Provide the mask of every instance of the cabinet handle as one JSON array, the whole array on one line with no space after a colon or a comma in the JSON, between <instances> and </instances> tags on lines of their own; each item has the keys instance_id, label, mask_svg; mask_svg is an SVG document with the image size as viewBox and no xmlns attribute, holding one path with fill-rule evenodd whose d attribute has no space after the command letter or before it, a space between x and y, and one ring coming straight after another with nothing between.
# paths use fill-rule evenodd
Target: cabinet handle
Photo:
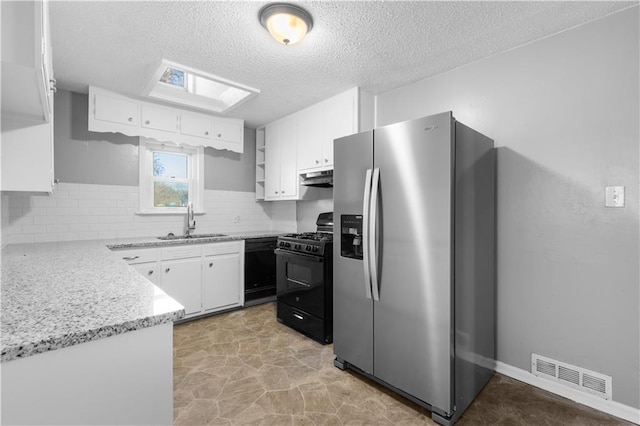
<instances>
[{"instance_id":1,"label":"cabinet handle","mask_svg":"<svg viewBox=\"0 0 640 426\"><path fill-rule=\"evenodd\" d=\"M328 163L329 160L325 158L324 161L326 163Z\"/></svg>"},{"instance_id":2,"label":"cabinet handle","mask_svg":"<svg viewBox=\"0 0 640 426\"><path fill-rule=\"evenodd\" d=\"M148 273L148 275L153 275L154 271L153 270L149 270Z\"/></svg>"},{"instance_id":3,"label":"cabinet handle","mask_svg":"<svg viewBox=\"0 0 640 426\"><path fill-rule=\"evenodd\" d=\"M207 131L204 132L205 135L209 135L209 132Z\"/></svg>"},{"instance_id":4,"label":"cabinet handle","mask_svg":"<svg viewBox=\"0 0 640 426\"><path fill-rule=\"evenodd\" d=\"M151 121L147 120L146 119L145 124L149 125L151 123L149 122Z\"/></svg>"},{"instance_id":5,"label":"cabinet handle","mask_svg":"<svg viewBox=\"0 0 640 426\"><path fill-rule=\"evenodd\" d=\"M315 163L318 164L321 162L319 160L315 160Z\"/></svg>"},{"instance_id":6,"label":"cabinet handle","mask_svg":"<svg viewBox=\"0 0 640 426\"><path fill-rule=\"evenodd\" d=\"M294 317L299 320L303 320L305 318L301 315L296 313L294 313L293 316Z\"/></svg>"},{"instance_id":7,"label":"cabinet handle","mask_svg":"<svg viewBox=\"0 0 640 426\"><path fill-rule=\"evenodd\" d=\"M123 260L127 261L131 261L135 260L139 258L140 257L136 255L136 256L123 257Z\"/></svg>"},{"instance_id":8,"label":"cabinet handle","mask_svg":"<svg viewBox=\"0 0 640 426\"><path fill-rule=\"evenodd\" d=\"M278 191L274 191L274 194L278 194Z\"/></svg>"},{"instance_id":9,"label":"cabinet handle","mask_svg":"<svg viewBox=\"0 0 640 426\"><path fill-rule=\"evenodd\" d=\"M52 78L49 80L50 84L50 89L55 95L57 92L57 80L54 78Z\"/></svg>"},{"instance_id":10,"label":"cabinet handle","mask_svg":"<svg viewBox=\"0 0 640 426\"><path fill-rule=\"evenodd\" d=\"M209 262L209 267L213 267L213 262L211 262L210 264Z\"/></svg>"},{"instance_id":11,"label":"cabinet handle","mask_svg":"<svg viewBox=\"0 0 640 426\"><path fill-rule=\"evenodd\" d=\"M281 190L281 194L284 194L285 193L284 189L282 192Z\"/></svg>"},{"instance_id":12,"label":"cabinet handle","mask_svg":"<svg viewBox=\"0 0 640 426\"><path fill-rule=\"evenodd\" d=\"M170 272L170 268L166 268L165 270L165 274L166 273Z\"/></svg>"},{"instance_id":13,"label":"cabinet handle","mask_svg":"<svg viewBox=\"0 0 640 426\"><path fill-rule=\"evenodd\" d=\"M220 134L217 134L217 137L220 138L222 137L222 134L218 133Z\"/></svg>"},{"instance_id":14,"label":"cabinet handle","mask_svg":"<svg viewBox=\"0 0 640 426\"><path fill-rule=\"evenodd\" d=\"M133 117L128 117L128 121L131 122L133 121Z\"/></svg>"}]
</instances>

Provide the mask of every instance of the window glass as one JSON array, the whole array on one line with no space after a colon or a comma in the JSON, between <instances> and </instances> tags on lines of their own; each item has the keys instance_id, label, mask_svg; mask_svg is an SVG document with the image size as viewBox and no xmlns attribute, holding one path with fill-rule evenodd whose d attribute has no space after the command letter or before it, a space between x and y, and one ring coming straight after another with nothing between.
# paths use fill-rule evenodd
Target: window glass
<instances>
[{"instance_id":1,"label":"window glass","mask_svg":"<svg viewBox=\"0 0 640 426\"><path fill-rule=\"evenodd\" d=\"M154 184L154 207L186 207L189 201L189 187L188 183L178 182L160 182L156 181Z\"/></svg>"},{"instance_id":2,"label":"window glass","mask_svg":"<svg viewBox=\"0 0 640 426\"><path fill-rule=\"evenodd\" d=\"M153 152L153 176L158 177L185 179L188 177L188 156L186 155L163 152Z\"/></svg>"},{"instance_id":3,"label":"window glass","mask_svg":"<svg viewBox=\"0 0 640 426\"><path fill-rule=\"evenodd\" d=\"M161 82L177 87L186 88L185 82L185 72L181 70L169 67L167 67L160 79Z\"/></svg>"}]
</instances>

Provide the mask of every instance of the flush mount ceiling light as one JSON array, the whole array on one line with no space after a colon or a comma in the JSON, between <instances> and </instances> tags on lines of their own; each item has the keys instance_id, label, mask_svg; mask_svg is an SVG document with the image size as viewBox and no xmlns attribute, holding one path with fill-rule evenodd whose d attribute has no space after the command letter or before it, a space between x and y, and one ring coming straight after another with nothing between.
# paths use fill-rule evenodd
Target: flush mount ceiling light
<instances>
[{"instance_id":1,"label":"flush mount ceiling light","mask_svg":"<svg viewBox=\"0 0 640 426\"><path fill-rule=\"evenodd\" d=\"M286 45L297 43L313 28L313 21L311 15L305 10L292 4L282 3L275 3L267 5L260 10L259 17L261 23L277 41Z\"/></svg>"}]
</instances>

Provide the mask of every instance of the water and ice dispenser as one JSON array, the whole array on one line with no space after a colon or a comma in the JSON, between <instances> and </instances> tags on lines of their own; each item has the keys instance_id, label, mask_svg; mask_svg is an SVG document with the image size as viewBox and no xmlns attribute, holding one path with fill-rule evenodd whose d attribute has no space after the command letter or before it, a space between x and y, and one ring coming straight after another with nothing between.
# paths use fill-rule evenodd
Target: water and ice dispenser
<instances>
[{"instance_id":1,"label":"water and ice dispenser","mask_svg":"<svg viewBox=\"0 0 640 426\"><path fill-rule=\"evenodd\" d=\"M362 244L362 215L341 215L340 222L340 246L341 256L344 257L358 259L363 259Z\"/></svg>"}]
</instances>

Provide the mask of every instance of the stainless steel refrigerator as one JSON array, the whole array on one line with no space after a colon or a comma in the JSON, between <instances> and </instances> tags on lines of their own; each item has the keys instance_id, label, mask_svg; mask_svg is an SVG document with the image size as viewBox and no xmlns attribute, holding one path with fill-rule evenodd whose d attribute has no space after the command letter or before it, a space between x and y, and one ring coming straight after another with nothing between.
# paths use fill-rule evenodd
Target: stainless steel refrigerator
<instances>
[{"instance_id":1,"label":"stainless steel refrigerator","mask_svg":"<svg viewBox=\"0 0 640 426\"><path fill-rule=\"evenodd\" d=\"M443 425L455 422L493 375L495 360L495 159L492 140L455 120L450 112L390 125L334 140L334 308L334 364L339 368L357 371L432 411L432 418Z\"/></svg>"}]
</instances>

